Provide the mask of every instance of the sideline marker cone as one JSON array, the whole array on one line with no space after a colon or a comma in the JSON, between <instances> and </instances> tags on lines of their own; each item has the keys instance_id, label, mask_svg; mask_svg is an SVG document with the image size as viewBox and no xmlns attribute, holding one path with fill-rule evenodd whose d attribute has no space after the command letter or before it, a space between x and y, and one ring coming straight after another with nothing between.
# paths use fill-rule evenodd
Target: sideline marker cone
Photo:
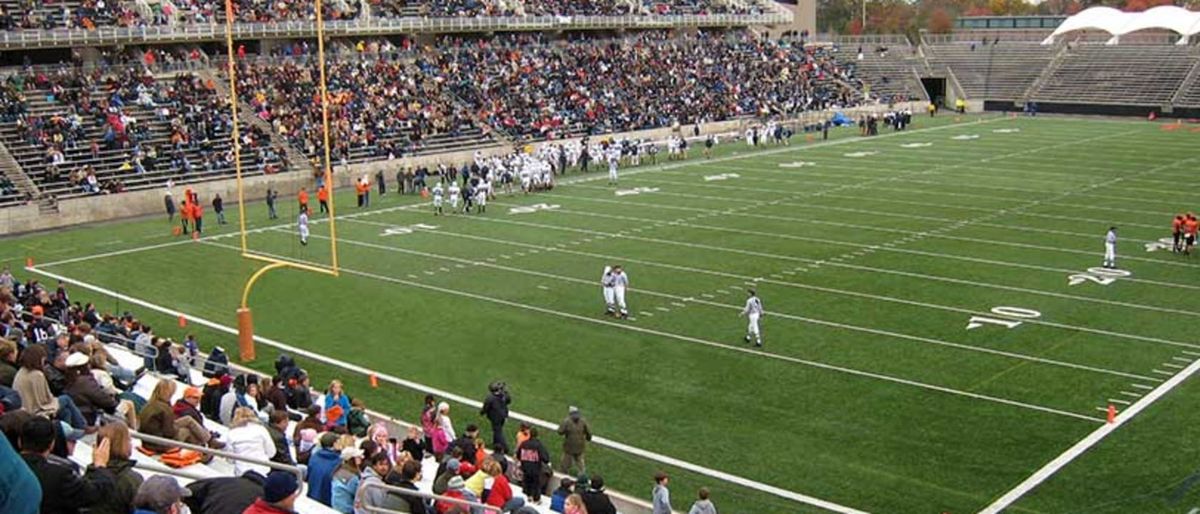
<instances>
[{"instance_id":1,"label":"sideline marker cone","mask_svg":"<svg viewBox=\"0 0 1200 514\"><path fill-rule=\"evenodd\" d=\"M1110 404L1109 403L1107 411L1107 423L1111 424L1115 422L1116 414L1117 416L1117 411L1114 405Z\"/></svg>"},{"instance_id":2,"label":"sideline marker cone","mask_svg":"<svg viewBox=\"0 0 1200 514\"><path fill-rule=\"evenodd\" d=\"M376 375L372 373L369 377L371 387L374 388L378 388L378 380Z\"/></svg>"},{"instance_id":3,"label":"sideline marker cone","mask_svg":"<svg viewBox=\"0 0 1200 514\"><path fill-rule=\"evenodd\" d=\"M34 265L34 259L31 257L27 257L26 260L26 267L33 267Z\"/></svg>"},{"instance_id":4,"label":"sideline marker cone","mask_svg":"<svg viewBox=\"0 0 1200 514\"><path fill-rule=\"evenodd\" d=\"M178 323L179 327L183 328L187 326L187 321L185 316L181 315L178 318Z\"/></svg>"}]
</instances>

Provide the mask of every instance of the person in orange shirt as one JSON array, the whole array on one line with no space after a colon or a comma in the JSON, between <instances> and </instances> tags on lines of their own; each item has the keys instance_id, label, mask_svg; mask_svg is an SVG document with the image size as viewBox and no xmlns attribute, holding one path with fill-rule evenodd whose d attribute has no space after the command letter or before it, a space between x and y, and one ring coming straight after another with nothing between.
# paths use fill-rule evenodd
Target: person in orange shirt
<instances>
[{"instance_id":1,"label":"person in orange shirt","mask_svg":"<svg viewBox=\"0 0 1200 514\"><path fill-rule=\"evenodd\" d=\"M1186 245L1184 249L1184 254L1190 256L1191 251L1195 243L1198 229L1200 229L1200 223L1198 223L1194 214L1189 213L1186 218L1184 224L1185 239Z\"/></svg>"},{"instance_id":2,"label":"person in orange shirt","mask_svg":"<svg viewBox=\"0 0 1200 514\"><path fill-rule=\"evenodd\" d=\"M1183 214L1179 214L1174 219L1172 223L1173 247L1173 252L1176 253L1182 252L1183 248L1183 229L1185 218Z\"/></svg>"},{"instance_id":3,"label":"person in orange shirt","mask_svg":"<svg viewBox=\"0 0 1200 514\"><path fill-rule=\"evenodd\" d=\"M364 179L360 179L356 184L355 189L356 187L357 203L358 207L369 207L369 191L370 187L368 182Z\"/></svg>"},{"instance_id":4,"label":"person in orange shirt","mask_svg":"<svg viewBox=\"0 0 1200 514\"><path fill-rule=\"evenodd\" d=\"M321 213L329 213L328 199L329 201L329 186L325 185L318 189L318 194L319 208Z\"/></svg>"},{"instance_id":5,"label":"person in orange shirt","mask_svg":"<svg viewBox=\"0 0 1200 514\"><path fill-rule=\"evenodd\" d=\"M192 208L192 215L194 222L194 227L196 235L200 235L202 232L202 226L203 206L198 201L189 202ZM199 200L195 196L193 200Z\"/></svg>"},{"instance_id":6,"label":"person in orange shirt","mask_svg":"<svg viewBox=\"0 0 1200 514\"><path fill-rule=\"evenodd\" d=\"M182 234L186 235L190 234L190 222L192 215L192 204L187 194L181 203L180 210Z\"/></svg>"},{"instance_id":7,"label":"person in orange shirt","mask_svg":"<svg viewBox=\"0 0 1200 514\"><path fill-rule=\"evenodd\" d=\"M309 199L309 195L306 190L307 189L301 187L298 194L299 208L302 212L307 209Z\"/></svg>"}]
</instances>

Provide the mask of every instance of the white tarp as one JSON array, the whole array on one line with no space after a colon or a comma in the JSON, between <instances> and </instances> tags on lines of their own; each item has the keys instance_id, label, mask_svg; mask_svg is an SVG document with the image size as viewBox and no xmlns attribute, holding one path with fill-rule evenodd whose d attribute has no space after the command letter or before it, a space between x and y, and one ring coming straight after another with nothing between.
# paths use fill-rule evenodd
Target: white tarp
<instances>
[{"instance_id":1,"label":"white tarp","mask_svg":"<svg viewBox=\"0 0 1200 514\"><path fill-rule=\"evenodd\" d=\"M1098 30L1107 32L1114 37L1113 42L1121 35L1148 29L1162 29L1174 31L1182 36L1181 41L1185 41L1188 36L1200 33L1200 12L1191 11L1175 6L1158 6L1143 12L1131 13L1108 7L1094 7L1086 9L1066 19L1043 43L1051 44L1058 35L1080 30Z\"/></svg>"}]
</instances>

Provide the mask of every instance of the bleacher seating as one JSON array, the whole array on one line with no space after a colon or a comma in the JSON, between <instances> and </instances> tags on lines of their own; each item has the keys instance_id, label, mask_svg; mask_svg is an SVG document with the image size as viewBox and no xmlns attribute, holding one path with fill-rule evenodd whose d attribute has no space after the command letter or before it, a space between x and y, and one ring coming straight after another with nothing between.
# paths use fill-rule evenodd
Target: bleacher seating
<instances>
[{"instance_id":1,"label":"bleacher seating","mask_svg":"<svg viewBox=\"0 0 1200 514\"><path fill-rule=\"evenodd\" d=\"M0 123L0 138L28 176L36 182L44 193L63 198L88 194L159 187L169 179L179 183L189 183L229 176L233 173L231 145L227 125L213 125L222 115L223 101L203 84L193 85L199 78L186 74L158 78L135 69L110 74L94 73L85 77L65 70L26 79L23 93L24 115L16 120ZM271 149L269 135L261 134L255 137L252 129L242 124L243 134L255 141L242 147L241 164L248 173L278 170L281 164L280 156ZM105 133L113 123L104 119L106 114L124 116L129 143L105 143ZM176 123L189 127L190 143L177 144L172 140ZM99 191L86 186L88 171L94 173ZM112 101L114 95L122 98L124 105L118 109ZM189 106L197 106L207 112L187 113ZM62 152L61 163L52 163L56 152ZM171 111L165 117L158 111L165 107ZM179 96L187 89L186 103ZM208 129L208 135L196 133Z\"/></svg>"},{"instance_id":2,"label":"bleacher seating","mask_svg":"<svg viewBox=\"0 0 1200 514\"><path fill-rule=\"evenodd\" d=\"M1196 62L1196 56L1186 47L1153 45L1107 46L1101 45L1077 45L1070 49L1048 80L1032 94L1032 99L1039 102L1114 104L1160 106L1168 104Z\"/></svg>"},{"instance_id":3,"label":"bleacher seating","mask_svg":"<svg viewBox=\"0 0 1200 514\"><path fill-rule=\"evenodd\" d=\"M885 49L872 46L862 46L860 60L858 49L852 46L842 46L837 49L836 56L838 62L843 66L853 70L853 75L868 86L871 97L887 101L900 101L908 99L920 99L925 96L921 84L917 81L916 74L922 65L912 48L906 44L889 46Z\"/></svg>"},{"instance_id":4,"label":"bleacher seating","mask_svg":"<svg viewBox=\"0 0 1200 514\"><path fill-rule=\"evenodd\" d=\"M964 93L968 99L1009 100L1020 100L1050 62L1058 48L1054 46L1042 45L1037 42L1012 42L1002 41L998 43L988 42L963 42L929 45L925 47L930 66L937 72L949 68L961 85Z\"/></svg>"}]
</instances>

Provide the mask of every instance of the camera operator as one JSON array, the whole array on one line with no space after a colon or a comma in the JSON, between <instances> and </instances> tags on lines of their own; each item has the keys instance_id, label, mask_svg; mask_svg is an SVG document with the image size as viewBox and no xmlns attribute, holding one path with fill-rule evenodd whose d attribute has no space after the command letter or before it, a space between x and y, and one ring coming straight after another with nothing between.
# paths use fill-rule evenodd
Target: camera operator
<instances>
[{"instance_id":1,"label":"camera operator","mask_svg":"<svg viewBox=\"0 0 1200 514\"><path fill-rule=\"evenodd\" d=\"M496 381L489 385L489 393L483 404L480 414L488 418L492 427L492 442L493 448L506 454L510 453L503 427L509 415L509 410L508 406L512 400L507 390L505 382Z\"/></svg>"}]
</instances>

